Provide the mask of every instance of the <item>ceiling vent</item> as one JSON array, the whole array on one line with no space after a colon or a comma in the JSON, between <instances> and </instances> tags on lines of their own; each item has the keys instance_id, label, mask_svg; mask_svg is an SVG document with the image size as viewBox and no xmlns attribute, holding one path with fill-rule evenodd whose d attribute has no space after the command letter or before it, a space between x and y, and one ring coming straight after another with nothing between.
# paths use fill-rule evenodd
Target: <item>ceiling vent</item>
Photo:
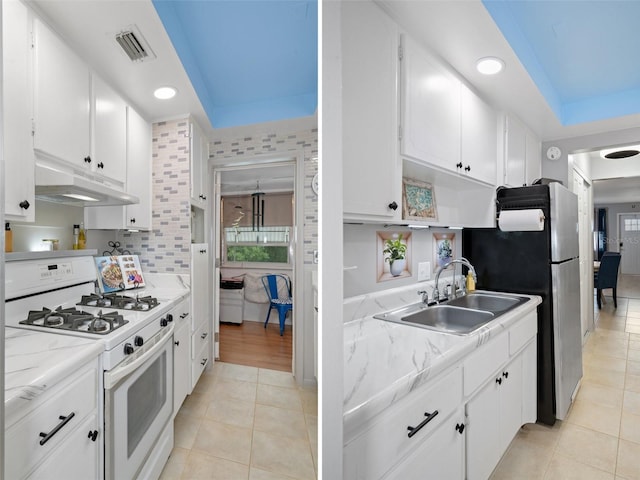
<instances>
[{"instance_id":1,"label":"ceiling vent","mask_svg":"<svg viewBox=\"0 0 640 480\"><path fill-rule=\"evenodd\" d=\"M152 60L156 58L155 54L153 52L142 35L139 31L136 26L131 26L116 35L116 40L129 59L133 62L142 62Z\"/></svg>"}]
</instances>

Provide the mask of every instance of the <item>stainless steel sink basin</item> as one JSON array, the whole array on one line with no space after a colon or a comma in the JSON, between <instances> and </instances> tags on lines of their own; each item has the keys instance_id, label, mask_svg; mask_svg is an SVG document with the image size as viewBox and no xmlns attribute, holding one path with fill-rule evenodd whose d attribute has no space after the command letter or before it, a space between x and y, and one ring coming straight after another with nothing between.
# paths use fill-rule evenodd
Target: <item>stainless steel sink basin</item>
<instances>
[{"instance_id":1,"label":"stainless steel sink basin","mask_svg":"<svg viewBox=\"0 0 640 480\"><path fill-rule=\"evenodd\" d=\"M453 299L445 303L448 305L473 309L489 311L495 314L501 314L526 302L529 298L523 297L507 296L477 292L472 292L464 296Z\"/></svg>"},{"instance_id":2,"label":"stainless steel sink basin","mask_svg":"<svg viewBox=\"0 0 640 480\"><path fill-rule=\"evenodd\" d=\"M471 333L495 318L494 314L490 312L472 309L446 305L433 305L435 306L420 308L421 307L408 308L373 316L376 318L402 324L409 324L441 332L459 334L463 335Z\"/></svg>"},{"instance_id":3,"label":"stainless steel sink basin","mask_svg":"<svg viewBox=\"0 0 640 480\"><path fill-rule=\"evenodd\" d=\"M402 324L416 326L441 332L462 335L468 335L510 310L528 301L527 297L504 295L480 292L474 292L438 305L428 306L421 302L397 309L392 311L374 315L374 318Z\"/></svg>"}]
</instances>

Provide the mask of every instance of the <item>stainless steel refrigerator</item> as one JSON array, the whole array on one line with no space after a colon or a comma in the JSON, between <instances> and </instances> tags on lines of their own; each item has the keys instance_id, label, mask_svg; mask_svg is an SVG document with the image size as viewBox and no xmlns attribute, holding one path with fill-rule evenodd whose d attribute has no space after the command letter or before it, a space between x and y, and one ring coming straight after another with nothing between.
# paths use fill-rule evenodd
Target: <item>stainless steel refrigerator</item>
<instances>
[{"instance_id":1,"label":"stainless steel refrigerator","mask_svg":"<svg viewBox=\"0 0 640 480\"><path fill-rule=\"evenodd\" d=\"M543 302L538 308L538 348L537 421L550 425L565 418L582 375L582 342L580 312L580 294L578 224L578 209L577 196L557 182L547 184L513 188L499 188L496 194L497 215L506 210L542 209L545 216L543 231L502 231L498 228L486 229L464 229L463 234L463 255L474 265L478 277L477 288L498 291L541 295Z\"/></svg>"}]
</instances>

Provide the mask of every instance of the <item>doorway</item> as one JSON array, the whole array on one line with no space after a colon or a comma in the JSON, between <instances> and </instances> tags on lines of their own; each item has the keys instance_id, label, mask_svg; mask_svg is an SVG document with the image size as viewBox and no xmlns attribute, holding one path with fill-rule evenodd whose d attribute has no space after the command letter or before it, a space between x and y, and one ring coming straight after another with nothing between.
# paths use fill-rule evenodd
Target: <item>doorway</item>
<instances>
[{"instance_id":1,"label":"doorway","mask_svg":"<svg viewBox=\"0 0 640 480\"><path fill-rule=\"evenodd\" d=\"M640 275L640 214L634 214L626 213L618 215L618 231L619 251L621 254L621 273L629 275Z\"/></svg>"},{"instance_id":2,"label":"doorway","mask_svg":"<svg viewBox=\"0 0 640 480\"><path fill-rule=\"evenodd\" d=\"M215 331L219 332L215 356L224 362L291 372L295 375L295 355L296 321L302 300L296 280L302 246L296 241L303 236L297 231L301 227L297 175L297 162L295 158L253 159L238 164L214 167L214 191L215 205L213 222L216 253L214 280L214 313ZM283 335L279 330L278 312L274 309L265 328L265 321L269 308L268 298L262 283L262 275L277 274L290 280L294 309L287 315Z\"/></svg>"}]
</instances>

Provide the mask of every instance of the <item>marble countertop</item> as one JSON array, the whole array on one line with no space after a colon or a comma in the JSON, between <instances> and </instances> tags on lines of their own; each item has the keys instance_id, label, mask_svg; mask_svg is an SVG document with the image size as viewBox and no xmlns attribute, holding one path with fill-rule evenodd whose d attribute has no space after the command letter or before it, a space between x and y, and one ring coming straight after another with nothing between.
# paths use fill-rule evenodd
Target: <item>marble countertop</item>
<instances>
[{"instance_id":1,"label":"marble countertop","mask_svg":"<svg viewBox=\"0 0 640 480\"><path fill-rule=\"evenodd\" d=\"M345 301L344 352L344 432L346 438L361 425L453 365L479 346L488 342L538 305L541 300L538 296L519 295L531 298L528 302L511 311L504 314L472 334L463 336L441 333L421 328L374 319L372 315L416 302L415 285L379 295L366 295Z\"/></svg>"},{"instance_id":2,"label":"marble countertop","mask_svg":"<svg viewBox=\"0 0 640 480\"><path fill-rule=\"evenodd\" d=\"M41 395L46 393L60 381L64 379L82 365L93 360L103 352L103 343L71 336L7 327L5 331L5 425L11 425L20 413L28 411L31 402Z\"/></svg>"}]
</instances>

